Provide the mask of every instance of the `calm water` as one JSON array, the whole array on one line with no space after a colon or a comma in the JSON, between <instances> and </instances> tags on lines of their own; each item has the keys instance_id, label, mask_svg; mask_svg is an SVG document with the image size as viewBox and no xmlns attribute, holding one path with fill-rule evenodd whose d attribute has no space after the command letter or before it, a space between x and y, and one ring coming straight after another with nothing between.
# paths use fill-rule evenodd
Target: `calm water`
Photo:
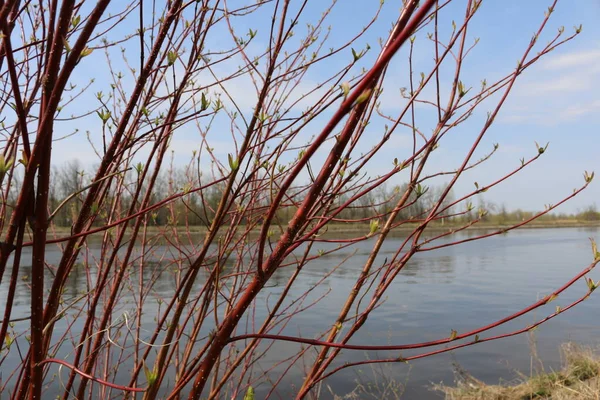
<instances>
[{"instance_id":1,"label":"calm water","mask_svg":"<svg viewBox=\"0 0 600 400\"><path fill-rule=\"evenodd\" d=\"M492 322L521 309L557 288L588 265L591 260L589 237L600 239L600 229L576 228L572 229L531 229L418 255L404 270L388 293L386 302L372 313L367 323L351 342L358 344L399 344L431 340L447 337L452 329L464 331ZM322 393L322 399L332 398L331 391L341 396L353 390L359 382L382 382L387 377L406 384L404 398L413 399L441 398L440 394L430 391L431 384L443 382L450 385L454 380L454 365L458 364L477 378L489 383L517 378L517 370L529 375L532 363L529 336L522 335L515 337L478 345L412 362L408 365L402 363L375 367L365 366L346 370L328 379ZM338 269L306 299L305 305L327 293L327 297L309 310L296 316L281 333L311 338L330 327L328 322L335 319L372 246L372 242L366 242L331 256L322 257L303 271L290 298L294 299L320 279L323 273L340 263L344 257L356 252L352 258ZM594 346L600 344L600 321L597 317L600 304L600 293L595 293L586 302L541 326L535 333L540 358L546 368L558 368L560 364L559 348L562 342L573 341ZM505 332L526 326L553 311L556 305L566 305L586 292L583 280L550 305L482 336ZM269 287L257 301L256 317L259 322L265 303L273 304L274 295L280 293L291 271L282 270L273 277ZM272 398L288 398L301 381L302 371L299 365L293 367ZM29 294L25 280L20 280L13 318L29 315ZM298 347L288 343L275 343L271 349L267 363L280 361L295 353ZM73 298L86 287L86 274L79 270L72 273L65 296ZM398 351L393 354L344 351L337 364L369 358L398 356ZM155 286L154 297L169 297L175 281L166 275ZM149 300L142 323L145 329L152 329L157 303ZM18 361L18 354L12 351L0 368L5 380ZM395 252L403 238L387 240L381 256L381 261ZM133 298L124 298L117 313L133 309ZM270 388L265 384L256 387L258 399L263 398ZM0 304L3 311L7 287L5 281L0 288ZM55 262L60 255L60 250L53 246L47 261ZM60 387L55 381L47 394L50 399ZM281 368L272 372L273 380L279 379ZM600 281L600 272L593 271L590 277ZM29 275L29 268L23 265L21 275ZM16 324L16 331L27 326L26 322ZM64 326L59 324L55 333L60 333ZM463 233L460 239L474 233Z\"/></svg>"}]
</instances>

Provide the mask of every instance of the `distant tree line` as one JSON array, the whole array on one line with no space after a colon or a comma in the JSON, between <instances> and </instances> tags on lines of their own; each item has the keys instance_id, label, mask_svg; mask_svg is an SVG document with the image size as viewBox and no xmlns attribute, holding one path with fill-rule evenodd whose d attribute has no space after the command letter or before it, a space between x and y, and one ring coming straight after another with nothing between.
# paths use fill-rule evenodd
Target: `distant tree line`
<instances>
[{"instance_id":1,"label":"distant tree line","mask_svg":"<svg viewBox=\"0 0 600 400\"><path fill-rule=\"evenodd\" d=\"M78 160L73 160L53 168L49 196L49 212L56 227L70 227L80 211L81 204L90 181L90 175ZM153 211L149 216L149 224L157 226L176 225L207 226L214 215L224 189L223 185L215 184L204 190L194 192ZM340 222L367 222L374 215L386 216L393 211L393 207L398 201L400 195L406 192L408 184L385 185L359 198L343 210L335 219ZM482 222L503 224L530 219L536 212L519 209L510 210L503 204L499 205L480 197L476 206L472 206L467 210L460 210L458 206L451 207L442 214L446 216L443 222L462 222L479 218ZM153 204L171 195L200 186L202 182L202 172L195 168L172 166L169 170L161 174L152 190ZM437 203L444 185L428 187L419 194L413 190L407 206L399 212L397 219L403 221L418 220L426 216L427 212ZM540 221L560 221L573 220L585 222L600 221L600 214L595 203L575 213L550 213L539 217ZM124 171L115 190L121 190L125 193L116 204L110 200L104 203L126 211L131 204L131 197L126 193L140 183L143 187L145 182L137 183L137 171L135 170ZM283 222L288 221L296 211L294 206L286 206L278 210L277 219ZM99 217L94 224L99 225L107 223L106 217L109 211L99 207L96 211ZM335 202L341 205L354 196L355 192L347 192L336 197ZM452 192L444 201L443 207L455 201ZM7 202L12 203L16 202L16 193L12 192ZM260 219L260 208L253 216ZM268 196L265 196L264 206L268 206Z\"/></svg>"}]
</instances>

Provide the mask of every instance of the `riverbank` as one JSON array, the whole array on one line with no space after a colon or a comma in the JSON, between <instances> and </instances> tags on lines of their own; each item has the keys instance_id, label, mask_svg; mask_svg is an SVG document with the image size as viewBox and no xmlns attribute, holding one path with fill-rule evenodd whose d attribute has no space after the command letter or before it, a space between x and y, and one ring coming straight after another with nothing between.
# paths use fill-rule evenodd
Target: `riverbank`
<instances>
[{"instance_id":1,"label":"riverbank","mask_svg":"<svg viewBox=\"0 0 600 400\"><path fill-rule=\"evenodd\" d=\"M563 365L561 371L554 371L544 372L531 377L524 377L517 382L489 385L478 380L464 371L458 374L457 385L453 386L438 385L433 388L443 393L447 400L515 400L535 399L572 400L596 399L600 398L600 354L589 348L583 348L572 343L568 343L562 346Z\"/></svg>"},{"instance_id":2,"label":"riverbank","mask_svg":"<svg viewBox=\"0 0 600 400\"><path fill-rule=\"evenodd\" d=\"M600 227L600 221L556 220L544 221L535 221L519 228L520 229L568 228L596 228ZM331 223L323 230L327 233L359 234L369 232L370 228L369 224L345 223ZM203 226L160 226L152 225L147 227L147 231L151 233L172 232L174 228L183 233L199 234L203 234L207 232L207 227ZM522 221L508 221L503 223L491 222L480 222L463 230L467 231L488 230L499 230L509 228L521 222ZM427 231L446 231L463 228L465 224L453 222L433 222L428 225ZM419 225L415 223L408 223L394 228L393 232L397 233L410 232L414 230ZM49 229L49 235L55 234L64 236L72 231L69 227L54 227ZM259 227L251 231L253 233L259 233ZM244 230L243 224L239 229Z\"/></svg>"}]
</instances>

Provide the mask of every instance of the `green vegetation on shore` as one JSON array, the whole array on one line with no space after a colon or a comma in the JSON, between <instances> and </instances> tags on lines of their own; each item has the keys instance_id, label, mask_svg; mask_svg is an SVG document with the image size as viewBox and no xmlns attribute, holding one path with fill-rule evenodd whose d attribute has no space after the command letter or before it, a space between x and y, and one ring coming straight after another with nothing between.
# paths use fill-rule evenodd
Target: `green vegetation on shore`
<instances>
[{"instance_id":1,"label":"green vegetation on shore","mask_svg":"<svg viewBox=\"0 0 600 400\"><path fill-rule=\"evenodd\" d=\"M534 221L523 226L519 229L567 228L593 228L600 227L600 221L583 221L575 219L551 220L544 219ZM346 233L350 235L359 235L365 232L369 232L369 225L362 223L333 223L327 226L327 233ZM489 221L485 222L483 221L464 229L469 231L480 230L497 230L512 227L521 221L507 221L504 223L500 223ZM464 226L464 222L458 221L443 222L433 222L428 225L427 231L446 231L454 229L459 229ZM56 226L48 231L50 236L66 236L71 232L69 227ZM152 233L169 232L173 226L163 225L149 225L147 231ZM186 232L193 234L203 234L207 232L207 227L202 225L186 226ZM415 229L416 223L409 223L396 227L392 232L396 233L411 232ZM250 232L259 233L259 227ZM178 228L182 228L181 224Z\"/></svg>"}]
</instances>

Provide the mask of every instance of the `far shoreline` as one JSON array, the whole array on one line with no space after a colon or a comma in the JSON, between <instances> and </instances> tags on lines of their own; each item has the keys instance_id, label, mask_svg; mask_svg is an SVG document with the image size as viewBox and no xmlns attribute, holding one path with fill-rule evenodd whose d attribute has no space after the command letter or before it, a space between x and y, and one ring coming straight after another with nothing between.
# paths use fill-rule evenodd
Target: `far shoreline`
<instances>
[{"instance_id":1,"label":"far shoreline","mask_svg":"<svg viewBox=\"0 0 600 400\"><path fill-rule=\"evenodd\" d=\"M458 232L489 230L498 230L549 229L574 228L600 228L600 221L586 222L588 221L579 221L559 220L557 221L543 221L533 222L514 229L514 226L520 222L514 221L503 223L483 222L464 228L464 224L432 222L427 226L426 231L433 232L433 231L444 232L455 230ZM205 226L197 225L190 226L180 225L153 225L146 228L148 233L160 234L161 233L173 233L174 228L181 234L205 234L208 230ZM369 224L345 223L333 223L321 230L321 234L329 234L338 233L343 235L359 233L369 232ZM48 230L48 238L57 238L67 236L71 233L70 227L50 227ZM417 223L406 223L408 224L395 227L391 233L413 232L418 225ZM259 234L259 228L251 230L251 234ZM95 233L89 234L94 236L106 231L102 231ZM116 226L108 229L116 230ZM244 225L240 225L239 228L244 228Z\"/></svg>"}]
</instances>

